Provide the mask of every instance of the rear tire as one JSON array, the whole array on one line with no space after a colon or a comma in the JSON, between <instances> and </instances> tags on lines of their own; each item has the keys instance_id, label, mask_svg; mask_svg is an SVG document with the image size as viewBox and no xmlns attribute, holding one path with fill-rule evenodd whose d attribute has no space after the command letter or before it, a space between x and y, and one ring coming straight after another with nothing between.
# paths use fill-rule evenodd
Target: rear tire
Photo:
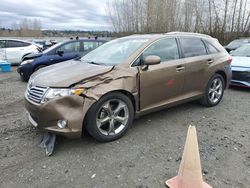
<instances>
[{"instance_id":1,"label":"rear tire","mask_svg":"<svg viewBox=\"0 0 250 188\"><path fill-rule=\"evenodd\" d=\"M217 105L222 99L224 92L225 87L225 83L224 79L221 75L216 73L210 79L206 87L205 93L201 100L200 101L201 104L208 107L212 107Z\"/></svg>"},{"instance_id":2,"label":"rear tire","mask_svg":"<svg viewBox=\"0 0 250 188\"><path fill-rule=\"evenodd\" d=\"M113 141L120 138L127 132L133 121L134 117L134 109L131 100L125 95L119 92L112 92L102 97L95 103L92 106L89 110L86 117L86 129L90 135L100 142L106 142Z\"/></svg>"}]
</instances>

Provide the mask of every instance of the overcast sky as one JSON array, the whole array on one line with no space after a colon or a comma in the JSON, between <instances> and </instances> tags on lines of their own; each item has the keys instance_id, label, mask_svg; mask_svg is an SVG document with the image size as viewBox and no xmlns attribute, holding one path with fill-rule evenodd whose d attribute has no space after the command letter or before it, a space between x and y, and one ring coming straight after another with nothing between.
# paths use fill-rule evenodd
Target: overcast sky
<instances>
[{"instance_id":1,"label":"overcast sky","mask_svg":"<svg viewBox=\"0 0 250 188\"><path fill-rule=\"evenodd\" d=\"M11 28L12 22L19 22L24 18L32 19L37 18L41 20L43 29L54 29L61 30L65 29L72 30L111 30L110 23L105 11L106 1L108 0L1 0L0 5L0 27L4 27Z\"/></svg>"}]
</instances>

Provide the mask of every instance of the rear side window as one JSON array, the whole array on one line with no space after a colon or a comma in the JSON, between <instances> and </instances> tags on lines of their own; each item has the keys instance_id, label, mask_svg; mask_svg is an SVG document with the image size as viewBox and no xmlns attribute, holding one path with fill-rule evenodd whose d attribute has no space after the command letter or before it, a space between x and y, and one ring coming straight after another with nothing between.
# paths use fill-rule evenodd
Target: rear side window
<instances>
[{"instance_id":1,"label":"rear side window","mask_svg":"<svg viewBox=\"0 0 250 188\"><path fill-rule=\"evenodd\" d=\"M176 39L172 38L168 38L170 39L163 39L159 41L158 41L153 44L148 48L144 51L143 56L144 57L151 55L155 55L160 57L162 62L170 60L179 59L179 53L177 44Z\"/></svg>"},{"instance_id":2,"label":"rear side window","mask_svg":"<svg viewBox=\"0 0 250 188\"><path fill-rule=\"evenodd\" d=\"M0 48L5 48L6 46L6 41L5 40L1 40L0 43Z\"/></svg>"},{"instance_id":3,"label":"rear side window","mask_svg":"<svg viewBox=\"0 0 250 188\"><path fill-rule=\"evenodd\" d=\"M203 42L205 42L207 47L210 54L218 53L220 51L218 49L213 46L213 45L206 41Z\"/></svg>"},{"instance_id":4,"label":"rear side window","mask_svg":"<svg viewBox=\"0 0 250 188\"><path fill-rule=\"evenodd\" d=\"M205 46L201 39L197 38L183 38L181 39L180 39L182 46L183 52L185 57L190 57L206 55L207 53Z\"/></svg>"},{"instance_id":5,"label":"rear side window","mask_svg":"<svg viewBox=\"0 0 250 188\"><path fill-rule=\"evenodd\" d=\"M10 48L21 47L25 47L30 45L30 43L29 43L18 41L9 40L8 42L7 40L7 47Z\"/></svg>"}]
</instances>

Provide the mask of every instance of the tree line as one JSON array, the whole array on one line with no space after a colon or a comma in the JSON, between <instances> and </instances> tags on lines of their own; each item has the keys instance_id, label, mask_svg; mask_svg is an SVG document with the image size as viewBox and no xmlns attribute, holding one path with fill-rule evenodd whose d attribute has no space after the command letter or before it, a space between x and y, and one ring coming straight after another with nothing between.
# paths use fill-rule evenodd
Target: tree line
<instances>
[{"instance_id":1,"label":"tree line","mask_svg":"<svg viewBox=\"0 0 250 188\"><path fill-rule=\"evenodd\" d=\"M13 22L11 28L11 29L0 28L0 36L5 37L14 37L12 36L19 37L41 37L42 35L42 27L41 20L39 19L30 19L24 18L26 19L23 19L19 22Z\"/></svg>"},{"instance_id":2,"label":"tree line","mask_svg":"<svg viewBox=\"0 0 250 188\"><path fill-rule=\"evenodd\" d=\"M249 36L250 28L250 0L109 0L107 4L107 12L114 30L119 33L127 34L132 33L161 33L173 31L198 32L208 34L219 39L223 43L238 37L245 37Z\"/></svg>"}]
</instances>

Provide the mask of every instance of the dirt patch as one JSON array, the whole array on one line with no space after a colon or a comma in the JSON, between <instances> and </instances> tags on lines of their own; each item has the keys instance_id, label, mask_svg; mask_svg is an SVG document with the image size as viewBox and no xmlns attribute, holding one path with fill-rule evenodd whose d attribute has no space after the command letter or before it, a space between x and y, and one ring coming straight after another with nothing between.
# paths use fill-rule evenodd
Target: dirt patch
<instances>
[{"instance_id":1,"label":"dirt patch","mask_svg":"<svg viewBox=\"0 0 250 188\"><path fill-rule=\"evenodd\" d=\"M37 146L42 134L32 127L26 119L25 110L23 104L23 98L26 87L26 83L20 81L15 67L12 73L0 73L0 173L0 187L108 187L126 187L151 188L165 187L164 181L176 175L179 166L188 126L189 124L196 125L197 129L204 177L205 181L214 187L223 188L248 188L250 183L250 90L245 89L233 88L226 90L223 100L218 106L211 108L205 108L194 102L185 104L148 115L134 121L132 128L124 137L117 141L109 143L98 143L88 136L80 140L69 140L58 137L54 156L46 157L44 152Z\"/></svg>"}]
</instances>

